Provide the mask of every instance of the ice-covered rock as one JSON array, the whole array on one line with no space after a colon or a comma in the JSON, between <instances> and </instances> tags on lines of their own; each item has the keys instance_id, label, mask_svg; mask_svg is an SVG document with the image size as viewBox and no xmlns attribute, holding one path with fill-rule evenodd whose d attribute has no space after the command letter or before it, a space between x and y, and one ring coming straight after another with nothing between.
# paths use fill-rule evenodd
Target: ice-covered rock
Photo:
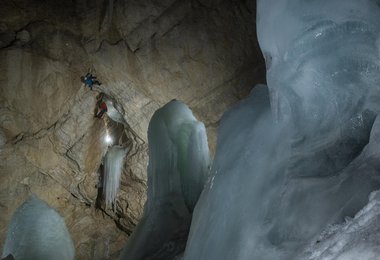
<instances>
[{"instance_id":1,"label":"ice-covered rock","mask_svg":"<svg viewBox=\"0 0 380 260\"><path fill-rule=\"evenodd\" d=\"M33 196L17 209L13 217L10 225L8 229L7 235L3 250L2 257L7 257L10 253L16 259L55 259L70 260L74 259L75 253L74 245L63 219L55 210L51 208L44 202L33 195Z\"/></svg>"},{"instance_id":2,"label":"ice-covered rock","mask_svg":"<svg viewBox=\"0 0 380 260\"><path fill-rule=\"evenodd\" d=\"M143 217L135 231L129 239L122 255L122 259L171 259L184 250L191 218L191 214L205 183L210 162L206 133L204 125L195 119L190 109L179 101L171 101L153 115L148 129L149 145L148 190L148 198Z\"/></svg>"}]
</instances>

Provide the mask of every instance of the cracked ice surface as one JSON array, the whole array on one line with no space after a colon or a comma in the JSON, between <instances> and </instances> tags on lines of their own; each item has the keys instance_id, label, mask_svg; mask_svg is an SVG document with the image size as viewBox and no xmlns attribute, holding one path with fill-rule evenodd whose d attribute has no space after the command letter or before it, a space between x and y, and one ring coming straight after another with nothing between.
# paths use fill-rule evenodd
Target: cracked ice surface
<instances>
[{"instance_id":1,"label":"cracked ice surface","mask_svg":"<svg viewBox=\"0 0 380 260\"><path fill-rule=\"evenodd\" d=\"M380 187L380 152L379 138L380 126L377 117L380 107L380 5L374 0L341 1L259 0L257 26L260 45L266 59L268 89L265 85L256 87L248 98L237 105L223 116L218 136L216 156L211 171L212 177L203 192L195 209L184 259L292 259L308 245L317 239L319 234L329 225L342 222L346 216L352 217L367 203L369 194Z\"/></svg>"}]
</instances>

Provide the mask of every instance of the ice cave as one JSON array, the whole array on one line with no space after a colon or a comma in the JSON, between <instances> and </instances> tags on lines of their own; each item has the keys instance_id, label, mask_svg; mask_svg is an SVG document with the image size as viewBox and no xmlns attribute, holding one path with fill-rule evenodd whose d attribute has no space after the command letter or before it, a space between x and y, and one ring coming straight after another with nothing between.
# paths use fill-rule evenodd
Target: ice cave
<instances>
[{"instance_id":1,"label":"ice cave","mask_svg":"<svg viewBox=\"0 0 380 260\"><path fill-rule=\"evenodd\" d=\"M101 260L105 259L138 260L380 260L380 120L377 116L380 110L380 0L192 0L188 1L116 0L73 1L41 0L2 0L0 11L0 259L73 260Z\"/></svg>"}]
</instances>

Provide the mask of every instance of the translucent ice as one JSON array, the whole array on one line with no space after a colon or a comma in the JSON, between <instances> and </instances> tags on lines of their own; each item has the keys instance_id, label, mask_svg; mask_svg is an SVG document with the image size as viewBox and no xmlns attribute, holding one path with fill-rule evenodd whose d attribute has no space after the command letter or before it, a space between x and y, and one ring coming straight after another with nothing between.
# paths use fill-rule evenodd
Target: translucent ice
<instances>
[{"instance_id":1,"label":"translucent ice","mask_svg":"<svg viewBox=\"0 0 380 260\"><path fill-rule=\"evenodd\" d=\"M122 255L122 259L172 259L183 251L186 241L192 212L204 185L207 175L210 159L205 129L204 125L196 120L189 108L179 101L172 101L154 113L150 123L148 131L149 149L148 184L148 198L145 208L143 217L136 229L127 243Z\"/></svg>"},{"instance_id":2,"label":"translucent ice","mask_svg":"<svg viewBox=\"0 0 380 260\"><path fill-rule=\"evenodd\" d=\"M2 257L12 254L15 259L36 259L58 259L67 260L74 259L75 251L74 246L63 219L54 209L50 208L47 204L33 196L18 208L12 218L11 224L8 229L6 240L4 245Z\"/></svg>"},{"instance_id":3,"label":"translucent ice","mask_svg":"<svg viewBox=\"0 0 380 260\"><path fill-rule=\"evenodd\" d=\"M317 240L310 244L296 259L303 260L315 260L319 259L328 260L354 260L361 259L363 260L378 259L380 254L380 250L379 246L380 242L380 191L376 191L371 194L369 203L353 218L348 218L345 223L338 225L333 225L326 229Z\"/></svg>"},{"instance_id":4,"label":"translucent ice","mask_svg":"<svg viewBox=\"0 0 380 260\"><path fill-rule=\"evenodd\" d=\"M342 1L338 0L309 1L297 0L258 0L258 34L260 45L266 59L268 88L261 86L255 87L249 98L241 102L223 116L218 137L216 156L211 171L211 177L195 207L189 238L184 256L185 260L244 259L294 259L298 251L316 239L321 231L329 225L343 221L345 216L352 216L364 206L371 191L380 188L380 148L379 144L380 126L376 118L380 108L380 6L377 0Z\"/></svg>"},{"instance_id":5,"label":"translucent ice","mask_svg":"<svg viewBox=\"0 0 380 260\"><path fill-rule=\"evenodd\" d=\"M117 108L117 103L109 99L105 99L105 102L107 106L107 115L114 121L119 123L126 124L126 122L123 116L123 113L119 111L123 109L118 107Z\"/></svg>"},{"instance_id":6,"label":"translucent ice","mask_svg":"<svg viewBox=\"0 0 380 260\"><path fill-rule=\"evenodd\" d=\"M123 169L124 163L124 159L127 152L127 148L121 146L117 146L110 147L105 157L104 162L104 172L103 195L107 206L108 205L112 205L115 201L117 194L119 190L121 174Z\"/></svg>"},{"instance_id":7,"label":"translucent ice","mask_svg":"<svg viewBox=\"0 0 380 260\"><path fill-rule=\"evenodd\" d=\"M367 108L377 109L377 102L379 95L377 86L380 80L379 56L380 10L378 0L350 0L346 1L336 0L311 1L293 0L278 1L274 0L258 0L257 32L260 45L266 59L267 69L267 81L271 96L271 103L276 119L291 120L306 137L330 134L335 134L333 127L339 131L339 126L349 120L353 114L359 113Z\"/></svg>"}]
</instances>

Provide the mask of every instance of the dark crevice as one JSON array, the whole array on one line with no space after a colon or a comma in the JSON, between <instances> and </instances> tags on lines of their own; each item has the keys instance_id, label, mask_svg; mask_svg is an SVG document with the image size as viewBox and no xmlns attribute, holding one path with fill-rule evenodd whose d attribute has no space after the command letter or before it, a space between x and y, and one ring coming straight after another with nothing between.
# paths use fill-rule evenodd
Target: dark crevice
<instances>
[{"instance_id":1,"label":"dark crevice","mask_svg":"<svg viewBox=\"0 0 380 260\"><path fill-rule=\"evenodd\" d=\"M22 141L23 139L24 141L24 135L25 137L24 133L21 133L17 135L14 139L13 144L16 144Z\"/></svg>"},{"instance_id":2,"label":"dark crevice","mask_svg":"<svg viewBox=\"0 0 380 260\"><path fill-rule=\"evenodd\" d=\"M78 196L71 192L69 193L76 199L80 200Z\"/></svg>"},{"instance_id":3,"label":"dark crevice","mask_svg":"<svg viewBox=\"0 0 380 260\"><path fill-rule=\"evenodd\" d=\"M199 8L203 8L209 11L216 11L216 12L218 11L217 8L213 8L209 6L208 6L200 1L198 0L194 0L196 1L192 1L192 5L195 9Z\"/></svg>"},{"instance_id":4,"label":"dark crevice","mask_svg":"<svg viewBox=\"0 0 380 260\"><path fill-rule=\"evenodd\" d=\"M84 134L78 138L66 151L64 155L67 158L71 161L76 165L78 171L81 171L79 163L69 154L72 153L72 149L79 143L83 140L86 134Z\"/></svg>"},{"instance_id":5,"label":"dark crevice","mask_svg":"<svg viewBox=\"0 0 380 260\"><path fill-rule=\"evenodd\" d=\"M58 120L51 125L45 128L42 128L37 131L34 133L30 134L22 132L15 136L13 140L14 140L13 143L16 144L24 140L28 140L33 138L38 139L40 139L46 135L46 133L55 128L59 120Z\"/></svg>"},{"instance_id":6,"label":"dark crevice","mask_svg":"<svg viewBox=\"0 0 380 260\"><path fill-rule=\"evenodd\" d=\"M10 40L10 43L6 45L1 47L0 49L6 49L12 47L17 41L16 34L15 34L14 38L11 42Z\"/></svg>"},{"instance_id":7,"label":"dark crevice","mask_svg":"<svg viewBox=\"0 0 380 260\"><path fill-rule=\"evenodd\" d=\"M130 49L128 45L124 39L119 39L113 42L105 39L102 39L98 47L94 52L94 53L98 52L102 49L104 44L107 44L111 46L116 46L123 42L126 44L127 48L129 48Z\"/></svg>"},{"instance_id":8,"label":"dark crevice","mask_svg":"<svg viewBox=\"0 0 380 260\"><path fill-rule=\"evenodd\" d=\"M164 37L176 28L181 25L182 21L180 21L178 22L170 27L170 28L161 35L161 37Z\"/></svg>"},{"instance_id":9,"label":"dark crevice","mask_svg":"<svg viewBox=\"0 0 380 260\"><path fill-rule=\"evenodd\" d=\"M171 14L176 13L177 9L181 6L185 4L183 3L187 3L186 2L179 0L175 0L171 5L166 8L156 17L155 16L154 22L156 23L163 18L164 19L171 16Z\"/></svg>"}]
</instances>

